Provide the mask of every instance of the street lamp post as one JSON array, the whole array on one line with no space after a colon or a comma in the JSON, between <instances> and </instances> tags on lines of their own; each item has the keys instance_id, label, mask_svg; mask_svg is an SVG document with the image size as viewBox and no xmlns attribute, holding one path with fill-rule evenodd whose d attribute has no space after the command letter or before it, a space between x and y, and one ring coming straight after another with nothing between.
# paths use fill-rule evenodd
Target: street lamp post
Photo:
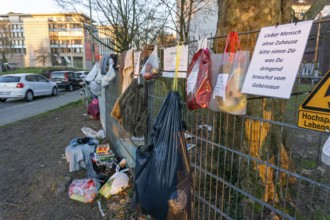
<instances>
[{"instance_id":1,"label":"street lamp post","mask_svg":"<svg viewBox=\"0 0 330 220\"><path fill-rule=\"evenodd\" d=\"M91 42L92 58L92 65L93 67L95 62L94 47L94 31L92 19L92 13L91 0L89 0L89 5L90 15L90 19L91 35Z\"/></svg>"},{"instance_id":2,"label":"street lamp post","mask_svg":"<svg viewBox=\"0 0 330 220\"><path fill-rule=\"evenodd\" d=\"M73 58L73 51L72 38L71 25L70 23L69 36L70 51L70 57L71 65L69 66L74 67L73 63L74 65Z\"/></svg>"}]
</instances>

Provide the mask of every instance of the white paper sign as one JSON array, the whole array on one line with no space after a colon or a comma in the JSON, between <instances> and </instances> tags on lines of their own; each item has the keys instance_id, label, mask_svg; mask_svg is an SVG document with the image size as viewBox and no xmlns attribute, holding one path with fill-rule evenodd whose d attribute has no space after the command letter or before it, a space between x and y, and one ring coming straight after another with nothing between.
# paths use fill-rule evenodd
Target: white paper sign
<instances>
[{"instance_id":1,"label":"white paper sign","mask_svg":"<svg viewBox=\"0 0 330 220\"><path fill-rule=\"evenodd\" d=\"M176 67L176 59L177 47L175 46L175 47L164 48L164 66L163 77L169 77L173 78L174 76L175 71ZM178 68L178 78L186 78L186 74L188 67L188 45L182 45L181 53Z\"/></svg>"},{"instance_id":2,"label":"white paper sign","mask_svg":"<svg viewBox=\"0 0 330 220\"><path fill-rule=\"evenodd\" d=\"M175 72L163 72L162 75L162 77L173 78L174 78L175 74ZM178 78L186 78L187 73L185 72L178 72Z\"/></svg>"},{"instance_id":3,"label":"white paper sign","mask_svg":"<svg viewBox=\"0 0 330 220\"><path fill-rule=\"evenodd\" d=\"M223 101L225 101L225 94L226 86L229 74L218 74L217 80L214 90L214 97L213 97L214 99L216 95L217 96L223 97Z\"/></svg>"},{"instance_id":4,"label":"white paper sign","mask_svg":"<svg viewBox=\"0 0 330 220\"><path fill-rule=\"evenodd\" d=\"M195 70L193 69L190 74L187 80L187 94L192 93L197 81L198 71L198 67L197 70Z\"/></svg>"},{"instance_id":5,"label":"white paper sign","mask_svg":"<svg viewBox=\"0 0 330 220\"><path fill-rule=\"evenodd\" d=\"M251 62L246 75L242 90L242 93L290 99L290 97L293 86L302 58L313 21L302 22L262 28L259 35Z\"/></svg>"},{"instance_id":6,"label":"white paper sign","mask_svg":"<svg viewBox=\"0 0 330 220\"><path fill-rule=\"evenodd\" d=\"M138 76L140 73L140 61L141 51L135 51L134 54L134 78L138 78Z\"/></svg>"}]
</instances>

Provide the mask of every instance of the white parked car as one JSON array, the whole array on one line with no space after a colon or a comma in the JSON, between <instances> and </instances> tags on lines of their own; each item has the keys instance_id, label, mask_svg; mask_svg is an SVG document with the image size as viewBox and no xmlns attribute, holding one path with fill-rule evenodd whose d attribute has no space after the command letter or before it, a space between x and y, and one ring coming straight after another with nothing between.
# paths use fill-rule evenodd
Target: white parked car
<instances>
[{"instance_id":1,"label":"white parked car","mask_svg":"<svg viewBox=\"0 0 330 220\"><path fill-rule=\"evenodd\" d=\"M33 100L35 96L51 95L55 96L58 95L58 88L55 82L50 81L42 75L31 73L23 73L19 74L8 74L0 76L0 101L5 102L9 98L23 98L29 102Z\"/></svg>"},{"instance_id":2,"label":"white parked car","mask_svg":"<svg viewBox=\"0 0 330 220\"><path fill-rule=\"evenodd\" d=\"M77 71L73 73L79 78L83 79L85 82L85 79L89 72L87 71Z\"/></svg>"}]
</instances>

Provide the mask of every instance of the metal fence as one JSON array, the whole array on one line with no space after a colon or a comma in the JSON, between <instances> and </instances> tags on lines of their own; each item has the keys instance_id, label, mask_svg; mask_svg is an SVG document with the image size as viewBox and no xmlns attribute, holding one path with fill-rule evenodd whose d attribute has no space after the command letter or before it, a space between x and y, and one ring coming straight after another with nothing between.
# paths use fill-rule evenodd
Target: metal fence
<instances>
[{"instance_id":1,"label":"metal fence","mask_svg":"<svg viewBox=\"0 0 330 220\"><path fill-rule=\"evenodd\" d=\"M186 109L183 96L184 116L188 127L187 134L187 140L190 147L189 153L193 174L193 201L194 219L330 219L330 169L321 160L322 147L329 135L324 133L305 129L297 127L298 107L313 88L323 72L316 76L314 70L307 75L305 70L301 70L297 76L290 100L279 102L279 99L253 96L248 96L248 106L260 110L243 116L235 116L221 112L216 112L204 109L192 111ZM106 112L106 127L107 133L116 148L133 161L136 145L111 117L109 113L120 93L118 77L116 82L112 83L105 92ZM149 120L149 136L154 121L161 105L170 88L171 80L162 78L147 84L148 90ZM324 46L330 43L330 38L328 28L324 32L322 27L329 27L329 20L314 23L306 51L307 56L319 60ZM241 38L259 34L258 32L240 33ZM209 39L210 46L226 36ZM179 83L183 95L185 80L180 78ZM192 54L197 43L192 41L189 45ZM274 114L279 114L281 120L275 120ZM330 65L325 63L324 58L319 65ZM254 135L251 130L258 131L259 135ZM263 106L268 105L266 111Z\"/></svg>"}]
</instances>

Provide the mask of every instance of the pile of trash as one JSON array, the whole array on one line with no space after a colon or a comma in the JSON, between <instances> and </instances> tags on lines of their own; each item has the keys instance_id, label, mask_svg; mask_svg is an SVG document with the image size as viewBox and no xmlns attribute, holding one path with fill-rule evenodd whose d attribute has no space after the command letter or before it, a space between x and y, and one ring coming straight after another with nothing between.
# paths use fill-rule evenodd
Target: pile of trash
<instances>
[{"instance_id":1,"label":"pile of trash","mask_svg":"<svg viewBox=\"0 0 330 220\"><path fill-rule=\"evenodd\" d=\"M105 216L101 203L102 200L111 198L118 194L123 193L123 191L129 187L130 178L128 172L129 170L126 165L126 160L115 154L111 149L108 143L104 143L105 135L103 129L97 132L84 126L81 130L85 135L85 137L72 139L65 149L65 157L69 165L69 172L75 172L81 170L86 170L86 178L80 179L74 179L71 183L68 190L69 197L74 200L84 203L92 203L97 201L101 215ZM123 203L130 202L130 198L124 195L125 199L115 199L115 203L123 205ZM112 203L108 207L110 210L114 204ZM119 207L113 207L117 209Z\"/></svg>"}]
</instances>

